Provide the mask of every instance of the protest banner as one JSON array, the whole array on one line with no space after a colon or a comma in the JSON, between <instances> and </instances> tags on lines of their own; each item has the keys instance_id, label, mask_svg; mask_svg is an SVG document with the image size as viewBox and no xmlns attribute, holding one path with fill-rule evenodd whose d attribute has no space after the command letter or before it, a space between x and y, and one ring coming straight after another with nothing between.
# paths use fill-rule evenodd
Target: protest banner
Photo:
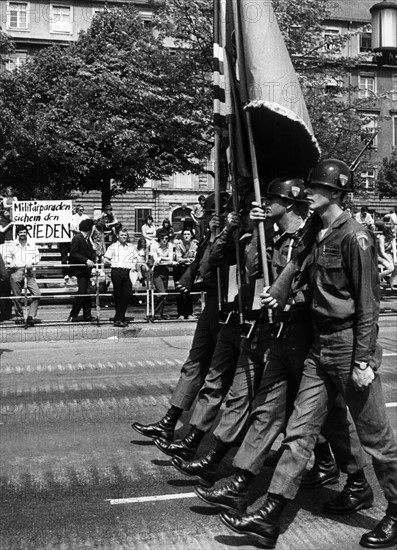
<instances>
[{"instance_id":1,"label":"protest banner","mask_svg":"<svg viewBox=\"0 0 397 550\"><path fill-rule=\"evenodd\" d=\"M49 243L66 242L70 241L72 237L70 225L72 220L72 200L67 200L61 201L57 200L39 201L18 201L13 203L13 219L15 226L24 225L27 227L29 237L36 242L43 243Z\"/></svg>"}]
</instances>

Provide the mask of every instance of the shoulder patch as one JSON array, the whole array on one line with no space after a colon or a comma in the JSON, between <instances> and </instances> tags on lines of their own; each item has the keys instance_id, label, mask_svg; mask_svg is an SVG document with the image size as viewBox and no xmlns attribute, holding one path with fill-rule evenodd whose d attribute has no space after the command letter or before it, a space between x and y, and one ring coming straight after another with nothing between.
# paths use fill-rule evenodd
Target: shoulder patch
<instances>
[{"instance_id":1,"label":"shoulder patch","mask_svg":"<svg viewBox=\"0 0 397 550\"><path fill-rule=\"evenodd\" d=\"M359 245L362 250L367 250L370 245L369 238L366 232L358 232L357 235L357 240Z\"/></svg>"}]
</instances>

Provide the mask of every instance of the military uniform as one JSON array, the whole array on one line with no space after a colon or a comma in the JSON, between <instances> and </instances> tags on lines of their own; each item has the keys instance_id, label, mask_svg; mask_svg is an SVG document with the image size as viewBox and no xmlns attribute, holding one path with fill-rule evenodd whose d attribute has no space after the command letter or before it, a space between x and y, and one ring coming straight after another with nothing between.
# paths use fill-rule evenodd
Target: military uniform
<instances>
[{"instance_id":1,"label":"military uniform","mask_svg":"<svg viewBox=\"0 0 397 550\"><path fill-rule=\"evenodd\" d=\"M283 443L284 451L272 480L269 492L291 500L295 497L307 463L330 406L340 391L348 407L355 423L361 444L366 452L371 455L376 473L387 500L397 504L397 448L384 403L379 372L369 387L361 392L355 390L350 376L354 361L370 363L376 371L380 363L379 350L376 343L378 329L379 299L378 275L374 242L370 234L344 212L318 241L308 262L310 286L313 292L311 310L314 321L314 341L304 366L303 377L299 392Z\"/></svg>"}]
</instances>

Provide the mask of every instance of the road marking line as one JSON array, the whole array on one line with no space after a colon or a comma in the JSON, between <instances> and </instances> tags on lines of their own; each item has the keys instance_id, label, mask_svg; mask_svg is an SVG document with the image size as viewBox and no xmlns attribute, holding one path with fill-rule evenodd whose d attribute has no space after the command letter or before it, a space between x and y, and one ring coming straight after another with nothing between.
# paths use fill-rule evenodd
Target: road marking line
<instances>
[{"instance_id":1,"label":"road marking line","mask_svg":"<svg viewBox=\"0 0 397 550\"><path fill-rule=\"evenodd\" d=\"M389 353L383 353L383 357L392 357L397 355L397 352L393 352Z\"/></svg>"},{"instance_id":2,"label":"road marking line","mask_svg":"<svg viewBox=\"0 0 397 550\"><path fill-rule=\"evenodd\" d=\"M397 407L397 402L393 402L395 403L386 403L386 408L390 408Z\"/></svg>"},{"instance_id":3,"label":"road marking line","mask_svg":"<svg viewBox=\"0 0 397 550\"><path fill-rule=\"evenodd\" d=\"M124 504L128 504L146 502L151 502L169 500L189 498L194 498L198 496L193 492L191 493L174 494L164 495L159 495L153 496L132 498L114 499L106 499L111 505Z\"/></svg>"}]
</instances>

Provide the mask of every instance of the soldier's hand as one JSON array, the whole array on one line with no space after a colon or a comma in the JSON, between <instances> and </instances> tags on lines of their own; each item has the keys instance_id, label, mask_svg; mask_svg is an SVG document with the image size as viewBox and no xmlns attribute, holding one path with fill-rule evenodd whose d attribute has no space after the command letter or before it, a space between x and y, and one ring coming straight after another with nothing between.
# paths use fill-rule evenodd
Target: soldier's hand
<instances>
[{"instance_id":1,"label":"soldier's hand","mask_svg":"<svg viewBox=\"0 0 397 550\"><path fill-rule=\"evenodd\" d=\"M231 231L235 229L240 227L242 222L241 217L235 212L229 212L226 218L226 228Z\"/></svg>"},{"instance_id":2,"label":"soldier's hand","mask_svg":"<svg viewBox=\"0 0 397 550\"><path fill-rule=\"evenodd\" d=\"M363 391L371 384L375 377L373 369L369 365L365 370L361 370L356 364L353 368L352 376L352 380L354 387L356 391Z\"/></svg>"},{"instance_id":3,"label":"soldier's hand","mask_svg":"<svg viewBox=\"0 0 397 550\"><path fill-rule=\"evenodd\" d=\"M178 281L175 285L175 289L179 292L183 294L189 292L189 290L184 286L180 283Z\"/></svg>"},{"instance_id":4,"label":"soldier's hand","mask_svg":"<svg viewBox=\"0 0 397 550\"><path fill-rule=\"evenodd\" d=\"M214 214L211 219L209 223L210 229L218 228L222 229L224 226L224 219L222 216Z\"/></svg>"},{"instance_id":5,"label":"soldier's hand","mask_svg":"<svg viewBox=\"0 0 397 550\"><path fill-rule=\"evenodd\" d=\"M86 263L88 267L93 267L95 264L92 260L88 259L87 259Z\"/></svg>"},{"instance_id":6,"label":"soldier's hand","mask_svg":"<svg viewBox=\"0 0 397 550\"><path fill-rule=\"evenodd\" d=\"M258 202L252 202L252 208L250 211L250 219L257 222L260 221L264 221L266 218L265 210L264 209Z\"/></svg>"},{"instance_id":7,"label":"soldier's hand","mask_svg":"<svg viewBox=\"0 0 397 550\"><path fill-rule=\"evenodd\" d=\"M270 309L274 309L278 307L278 303L276 299L271 296L268 292L268 291L270 287L266 286L260 295L261 305L261 307Z\"/></svg>"}]
</instances>

